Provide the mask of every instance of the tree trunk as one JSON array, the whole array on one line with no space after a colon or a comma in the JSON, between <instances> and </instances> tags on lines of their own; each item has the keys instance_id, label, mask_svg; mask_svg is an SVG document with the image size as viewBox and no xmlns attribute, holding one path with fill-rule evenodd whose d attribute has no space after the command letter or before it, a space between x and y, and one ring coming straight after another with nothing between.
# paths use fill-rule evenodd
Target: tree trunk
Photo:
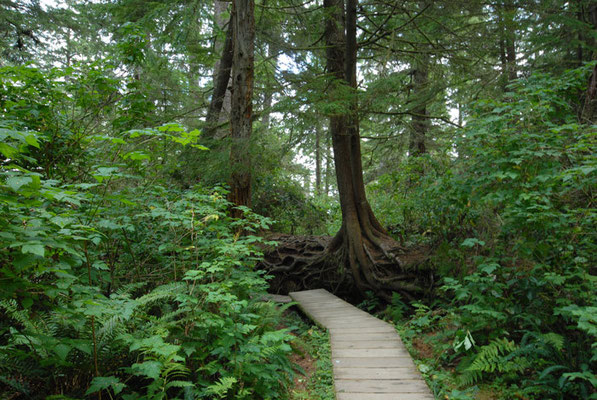
<instances>
[{"instance_id":1,"label":"tree trunk","mask_svg":"<svg viewBox=\"0 0 597 400\"><path fill-rule=\"evenodd\" d=\"M517 12L516 7L511 0L504 0L504 3L499 3L498 16L500 23L501 36L500 47L500 55L502 67L502 73L505 78L504 80L505 84L509 83L517 78L516 44L515 21L515 17Z\"/></svg>"},{"instance_id":2,"label":"tree trunk","mask_svg":"<svg viewBox=\"0 0 597 400\"><path fill-rule=\"evenodd\" d=\"M366 198L363 177L359 131L358 101L356 94L357 43L356 36L357 0L347 0L346 25L344 21L343 0L324 0L324 7L328 16L325 28L327 68L330 79L330 93L336 101L347 85L352 89L349 110L345 113L330 116L330 131L332 139L336 172L342 215L342 226L328 247L327 252L341 252L356 286L361 292L372 290L385 297L391 297L391 291L405 289L403 284L391 276L399 270L400 263L394 252L398 249L398 245L386 232L374 215ZM343 27L346 26L346 36Z\"/></svg>"},{"instance_id":3,"label":"tree trunk","mask_svg":"<svg viewBox=\"0 0 597 400\"><path fill-rule=\"evenodd\" d=\"M216 67L216 72L214 76L214 85L213 92L209 108L207 113L205 126L203 132L204 137L211 139L215 136L221 119L222 110L227 96L233 60L233 22L231 17L229 22L225 41L221 57Z\"/></svg>"},{"instance_id":4,"label":"tree trunk","mask_svg":"<svg viewBox=\"0 0 597 400\"><path fill-rule=\"evenodd\" d=\"M427 104L429 100L428 85L429 63L429 54L425 52L420 55L420 59L416 60L413 75L413 93L414 101L417 105L413 108L412 122L412 126L410 134L409 149L409 156L419 156L426 153L426 146L425 141L429 128L430 123L427 112Z\"/></svg>"},{"instance_id":5,"label":"tree trunk","mask_svg":"<svg viewBox=\"0 0 597 400\"><path fill-rule=\"evenodd\" d=\"M332 156L330 150L331 149L330 136L326 134L325 147L325 174L324 183L325 185L324 192L327 197L330 193L330 184L332 168L330 164L331 164Z\"/></svg>"},{"instance_id":6,"label":"tree trunk","mask_svg":"<svg viewBox=\"0 0 597 400\"><path fill-rule=\"evenodd\" d=\"M264 93L263 108L261 120L261 124L264 130L268 131L270 127L271 108L273 103L273 95L274 89L266 86L264 89ZM277 58L279 49L273 40L267 46L267 59L272 61L274 68L274 72L277 68ZM272 29L267 33L273 36L275 34ZM275 75L273 79L275 82Z\"/></svg>"},{"instance_id":7,"label":"tree trunk","mask_svg":"<svg viewBox=\"0 0 597 400\"><path fill-rule=\"evenodd\" d=\"M317 122L315 129L315 192L317 196L320 196L322 191L322 176L321 172L322 168L321 143L321 128Z\"/></svg>"},{"instance_id":8,"label":"tree trunk","mask_svg":"<svg viewBox=\"0 0 597 400\"><path fill-rule=\"evenodd\" d=\"M280 243L275 249L265 249L265 258L261 265L274 277L271 283L272 290L283 293L288 291L323 287L348 298L362 298L369 289L390 302L393 292L398 292L411 299L425 290L433 276L423 273L428 252L422 252L422 257L407 257L408 261L404 266L398 258L398 253L405 254L399 244L390 237L375 217L366 198L361 158L356 74L357 60L357 43L356 38L357 0L347 0L346 15L344 9L344 0L324 0L325 15L326 67L329 80L326 92L333 102L345 100L348 92L350 97L345 103L350 105L344 110L330 115L330 130L342 216L342 226L333 238L309 236L305 237L287 236L272 238Z\"/></svg>"},{"instance_id":9,"label":"tree trunk","mask_svg":"<svg viewBox=\"0 0 597 400\"><path fill-rule=\"evenodd\" d=\"M252 129L252 103L254 68L254 40L255 36L254 15L254 0L234 0L232 9L233 33L232 95L231 112L231 137L230 164L231 172L229 201L238 206L250 206L251 201L251 161L249 153L250 138ZM238 217L242 216L242 211L234 209L232 216Z\"/></svg>"},{"instance_id":10,"label":"tree trunk","mask_svg":"<svg viewBox=\"0 0 597 400\"><path fill-rule=\"evenodd\" d=\"M597 65L595 65L588 81L587 89L585 93L585 99L583 107L581 111L581 119L586 123L594 123L597 115ZM588 8L589 22L591 23L593 30L597 30L597 4L593 4ZM597 39L592 39L593 48L592 59L597 61Z\"/></svg>"}]
</instances>

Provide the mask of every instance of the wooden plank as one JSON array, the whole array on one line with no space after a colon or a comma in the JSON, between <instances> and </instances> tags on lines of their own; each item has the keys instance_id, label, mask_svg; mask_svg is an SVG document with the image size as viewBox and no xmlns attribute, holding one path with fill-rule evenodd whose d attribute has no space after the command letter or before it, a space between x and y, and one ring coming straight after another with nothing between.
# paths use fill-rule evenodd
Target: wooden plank
<instances>
[{"instance_id":1,"label":"wooden plank","mask_svg":"<svg viewBox=\"0 0 597 400\"><path fill-rule=\"evenodd\" d=\"M387 341L396 339L400 341L394 332L383 333L385 332L362 334L364 333L343 333L341 330L334 335L334 339L338 341L350 341L354 342L365 341L378 341L383 340Z\"/></svg>"},{"instance_id":2,"label":"wooden plank","mask_svg":"<svg viewBox=\"0 0 597 400\"><path fill-rule=\"evenodd\" d=\"M342 358L343 357L348 358L352 357L353 358L368 358L372 357L377 358L386 358L401 357L410 358L410 354L403 348L377 349L339 349L332 346L332 357Z\"/></svg>"},{"instance_id":3,"label":"wooden plank","mask_svg":"<svg viewBox=\"0 0 597 400\"><path fill-rule=\"evenodd\" d=\"M416 367L393 326L341 300L324 290L318 289L288 294L310 318L330 332L333 370L337 400L429 400L434 398Z\"/></svg>"},{"instance_id":4,"label":"wooden plank","mask_svg":"<svg viewBox=\"0 0 597 400\"><path fill-rule=\"evenodd\" d=\"M339 400L435 400L434 396L430 394L414 393L337 393L336 399Z\"/></svg>"},{"instance_id":5,"label":"wooden plank","mask_svg":"<svg viewBox=\"0 0 597 400\"><path fill-rule=\"evenodd\" d=\"M421 393L425 394L429 393L429 389L426 384L422 379L408 380L378 380L364 379L360 380L344 379L335 379L334 383L337 392L340 393L344 392L351 393Z\"/></svg>"},{"instance_id":6,"label":"wooden plank","mask_svg":"<svg viewBox=\"0 0 597 400\"><path fill-rule=\"evenodd\" d=\"M350 309L350 308L347 304L331 302L330 303L325 305L320 305L323 303L319 303L321 304L317 306L310 306L309 304L296 300L299 302L304 306L309 308L312 312L326 312L334 310L340 310L345 311Z\"/></svg>"},{"instance_id":7,"label":"wooden plank","mask_svg":"<svg viewBox=\"0 0 597 400\"><path fill-rule=\"evenodd\" d=\"M403 344L396 340L363 340L365 341L340 340L335 336L331 341L332 346L337 349L403 349ZM366 338L367 338L367 335L362 335Z\"/></svg>"},{"instance_id":8,"label":"wooden plank","mask_svg":"<svg viewBox=\"0 0 597 400\"><path fill-rule=\"evenodd\" d=\"M394 368L398 367L405 368L415 368L414 362L410 358L402 357L371 358L369 357L365 358L355 357L332 357L332 364L336 367L341 367L352 368L356 367L361 368L377 368L381 367L388 368Z\"/></svg>"},{"instance_id":9,"label":"wooden plank","mask_svg":"<svg viewBox=\"0 0 597 400\"><path fill-rule=\"evenodd\" d=\"M318 317L318 320L326 324L331 329L346 327L347 328L354 328L355 326L374 327L380 326L394 329L386 323L379 320L363 318L363 317L336 319L332 319L320 317Z\"/></svg>"},{"instance_id":10,"label":"wooden plank","mask_svg":"<svg viewBox=\"0 0 597 400\"><path fill-rule=\"evenodd\" d=\"M366 368L358 367L354 368L336 367L334 370L334 376L338 379L363 379L384 380L400 379L408 379L406 380L420 379L420 373L415 368L409 367L384 367Z\"/></svg>"},{"instance_id":11,"label":"wooden plank","mask_svg":"<svg viewBox=\"0 0 597 400\"><path fill-rule=\"evenodd\" d=\"M396 330L392 326L388 325L387 326L379 325L381 326L365 327L357 327L345 328L337 327L329 328L330 333L333 334L343 333L350 334L354 334L377 333L389 333L396 334Z\"/></svg>"},{"instance_id":12,"label":"wooden plank","mask_svg":"<svg viewBox=\"0 0 597 400\"><path fill-rule=\"evenodd\" d=\"M366 321L373 321L383 323L387 323L385 322L366 314L351 313L341 309L331 313L323 313L311 310L312 313L321 317L321 318L325 318L333 322L341 321L351 319L351 320L360 319Z\"/></svg>"}]
</instances>

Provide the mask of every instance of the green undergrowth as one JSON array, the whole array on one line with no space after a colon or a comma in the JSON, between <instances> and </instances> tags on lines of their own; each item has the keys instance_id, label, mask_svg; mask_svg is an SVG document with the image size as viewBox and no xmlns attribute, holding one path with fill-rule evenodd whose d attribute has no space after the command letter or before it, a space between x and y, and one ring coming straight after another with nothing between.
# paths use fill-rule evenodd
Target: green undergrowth
<instances>
[{"instance_id":1,"label":"green undergrowth","mask_svg":"<svg viewBox=\"0 0 597 400\"><path fill-rule=\"evenodd\" d=\"M309 356L313 359L315 368L311 375L300 379L308 379L305 389L295 390L291 390L291 400L335 400L335 395L333 381L333 375L329 334L327 331L315 325L311 325L305 322L294 313L293 319L298 327L296 332L297 334L294 344L295 351L301 356ZM306 371L299 371L300 374Z\"/></svg>"},{"instance_id":2,"label":"green undergrowth","mask_svg":"<svg viewBox=\"0 0 597 400\"><path fill-rule=\"evenodd\" d=\"M0 68L0 301L0 398L77 398L94 397L132 399L283 399L295 373L289 358L293 337L287 328L280 328L281 312L274 305L259 301L267 289L267 277L254 266L262 255L255 244L264 241L255 233L268 227L271 221L243 207L244 219L231 218L225 189L198 185L184 190L170 184L169 158L175 161L184 147L205 151L198 143L199 131L188 132L177 124L123 131L103 125L92 136L83 132L84 104L98 102L117 91L116 83L94 70L93 80L80 80L75 87L57 71L47 75L31 67ZM128 117L126 107L120 117Z\"/></svg>"},{"instance_id":3,"label":"green undergrowth","mask_svg":"<svg viewBox=\"0 0 597 400\"><path fill-rule=\"evenodd\" d=\"M583 106L582 95L592 64L557 75L537 74L513 83L503 98L478 101L472 110L474 117L458 134L455 148L458 158L429 155L408 161L410 168L379 181L374 189L378 197L390 196L396 210L384 214L406 244L416 243L432 248L428 262L435 266L437 279L433 294L410 303L397 295L387 312L389 318L399 323L403 336L421 358L420 370L425 374L437 396L452 399L485 398L494 399L597 399L597 299L595 269L597 259L595 195L597 184L597 158L594 151L597 141L597 126L578 117Z\"/></svg>"}]
</instances>

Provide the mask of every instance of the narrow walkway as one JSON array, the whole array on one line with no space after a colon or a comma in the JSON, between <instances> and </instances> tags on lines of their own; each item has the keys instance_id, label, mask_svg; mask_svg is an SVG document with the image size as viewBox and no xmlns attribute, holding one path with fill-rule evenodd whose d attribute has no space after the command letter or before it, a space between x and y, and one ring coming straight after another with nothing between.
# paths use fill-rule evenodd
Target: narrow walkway
<instances>
[{"instance_id":1,"label":"narrow walkway","mask_svg":"<svg viewBox=\"0 0 597 400\"><path fill-rule=\"evenodd\" d=\"M329 330L330 334L336 400L430 400L434 399L426 383L417 369L393 326L378 319L342 300L323 289L289 293L290 296L308 316L321 326Z\"/></svg>"}]
</instances>

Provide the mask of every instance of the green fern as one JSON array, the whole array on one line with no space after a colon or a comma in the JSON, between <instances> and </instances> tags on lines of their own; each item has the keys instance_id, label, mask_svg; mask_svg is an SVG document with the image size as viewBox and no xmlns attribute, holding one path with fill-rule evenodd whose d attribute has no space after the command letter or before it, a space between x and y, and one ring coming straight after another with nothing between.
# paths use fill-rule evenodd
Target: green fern
<instances>
[{"instance_id":1,"label":"green fern","mask_svg":"<svg viewBox=\"0 0 597 400\"><path fill-rule=\"evenodd\" d=\"M466 385L472 384L480 380L484 374L498 372L508 372L521 369L515 363L506 359L506 357L516 350L517 347L513 341L509 341L504 338L500 338L491 341L488 345L481 347L469 366L464 371L460 378L461 382Z\"/></svg>"},{"instance_id":2,"label":"green fern","mask_svg":"<svg viewBox=\"0 0 597 400\"><path fill-rule=\"evenodd\" d=\"M558 334L551 332L549 333L540 335L540 336L543 340L543 342L551 346L556 350L559 352L563 350L564 346L564 337Z\"/></svg>"},{"instance_id":3,"label":"green fern","mask_svg":"<svg viewBox=\"0 0 597 400\"><path fill-rule=\"evenodd\" d=\"M208 392L220 398L224 398L225 396L232 388L237 382L237 378L229 376L227 377L222 377L219 381L214 384L208 386L207 389Z\"/></svg>"},{"instance_id":4,"label":"green fern","mask_svg":"<svg viewBox=\"0 0 597 400\"><path fill-rule=\"evenodd\" d=\"M26 330L36 332L38 331L37 326L33 324L28 312L23 309L19 309L17 301L13 299L7 300L0 300L0 310L3 310L9 318L22 325Z\"/></svg>"}]
</instances>

